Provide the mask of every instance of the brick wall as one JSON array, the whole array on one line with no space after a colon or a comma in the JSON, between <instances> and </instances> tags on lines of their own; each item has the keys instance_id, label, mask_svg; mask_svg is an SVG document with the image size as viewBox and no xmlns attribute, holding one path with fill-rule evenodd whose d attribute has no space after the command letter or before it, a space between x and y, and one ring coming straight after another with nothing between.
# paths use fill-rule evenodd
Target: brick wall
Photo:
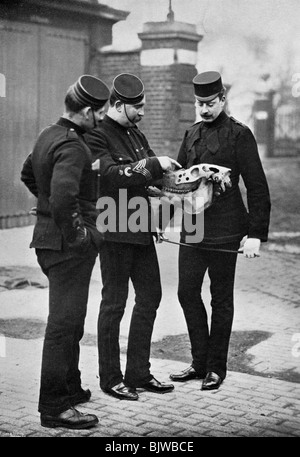
<instances>
[{"instance_id":1,"label":"brick wall","mask_svg":"<svg viewBox=\"0 0 300 457\"><path fill-rule=\"evenodd\" d=\"M149 67L151 66L142 67L141 75L145 85L147 97L147 101L145 119L141 123L141 127L145 133L153 149L157 155L169 155L176 158L186 128L195 123L195 115L193 87L191 82L196 73L196 69L191 65L180 65L174 64L169 66Z\"/></svg>"},{"instance_id":2,"label":"brick wall","mask_svg":"<svg viewBox=\"0 0 300 457\"><path fill-rule=\"evenodd\" d=\"M172 68L168 66L162 67L142 67L141 76L145 86L147 100L144 120L139 125L146 135L151 146L157 155L169 155L173 149L172 144L176 136L175 122L179 115L179 111L178 100L176 100L177 86L176 75Z\"/></svg>"},{"instance_id":3,"label":"brick wall","mask_svg":"<svg viewBox=\"0 0 300 457\"><path fill-rule=\"evenodd\" d=\"M93 62L92 69L92 73L98 75L110 87L112 83L114 77L121 73L125 72L132 73L140 77L140 50L135 50L133 51L125 52L105 51L99 52L95 58Z\"/></svg>"}]
</instances>

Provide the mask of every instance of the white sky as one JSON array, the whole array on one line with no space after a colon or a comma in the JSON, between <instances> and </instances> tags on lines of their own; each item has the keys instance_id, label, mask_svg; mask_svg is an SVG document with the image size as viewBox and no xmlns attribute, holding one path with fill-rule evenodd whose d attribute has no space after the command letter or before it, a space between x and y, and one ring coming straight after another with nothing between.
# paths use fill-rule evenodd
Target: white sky
<instances>
[{"instance_id":1,"label":"white sky","mask_svg":"<svg viewBox=\"0 0 300 457\"><path fill-rule=\"evenodd\" d=\"M237 97L246 90L256 84L261 73L270 73L269 84L275 88L281 78L288 78L291 82L293 74L300 73L300 0L172 0L172 7L177 21L196 24L198 33L203 34L203 38L198 47L198 61L197 68L199 72L214 69L222 73L224 82L231 83ZM141 45L137 33L142 31L144 22L165 21L169 7L169 0L97 0L104 5L131 12L126 20L115 25L113 31L114 47L123 50L136 48ZM230 96L234 100L234 92Z\"/></svg>"}]
</instances>

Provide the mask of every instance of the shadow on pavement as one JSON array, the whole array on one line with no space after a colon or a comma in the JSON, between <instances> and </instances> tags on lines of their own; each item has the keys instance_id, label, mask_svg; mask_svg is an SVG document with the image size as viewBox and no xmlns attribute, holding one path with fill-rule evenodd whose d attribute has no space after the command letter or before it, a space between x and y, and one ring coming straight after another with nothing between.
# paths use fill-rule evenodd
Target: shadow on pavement
<instances>
[{"instance_id":1,"label":"shadow on pavement","mask_svg":"<svg viewBox=\"0 0 300 457\"><path fill-rule=\"evenodd\" d=\"M292 382L300 383L300 375L291 369L280 372L271 372L265 373L260 371L256 371L250 364L255 357L247 352L250 348L273 336L270 332L258 331L233 331L230 343L228 362L228 370L238 372ZM190 345L188 334L182 334L180 335L171 335L152 343L151 352L151 357L154 358L178 361L187 363L188 366L191 362ZM42 321L37 319L31 319L16 318L12 319L0 319L0 334L4 335L7 337L27 340L32 339L43 338L46 324ZM82 340L82 344L84 345L97 347L97 339L96 335L86 333ZM126 343L121 346L121 352L126 354Z\"/></svg>"}]
</instances>

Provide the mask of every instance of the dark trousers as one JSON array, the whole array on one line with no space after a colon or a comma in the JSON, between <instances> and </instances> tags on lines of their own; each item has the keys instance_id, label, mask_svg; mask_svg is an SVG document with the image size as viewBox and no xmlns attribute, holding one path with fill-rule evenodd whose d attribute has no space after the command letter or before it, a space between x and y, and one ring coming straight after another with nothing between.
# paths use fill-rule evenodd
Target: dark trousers
<instances>
[{"instance_id":1,"label":"dark trousers","mask_svg":"<svg viewBox=\"0 0 300 457\"><path fill-rule=\"evenodd\" d=\"M154 244L152 240L150 245L144 245L110 242L103 242L100 251L100 259L103 287L98 322L98 340L100 387L105 390L123 381L123 376L120 364L120 354L119 337L120 325L125 309L128 296L129 280L131 280L135 291L135 304L132 312L128 340L126 369L124 379L125 383L130 386L135 386L149 381L153 377L150 373L150 352L151 340L156 313L161 299L161 285L158 261Z\"/></svg>"},{"instance_id":2,"label":"dark trousers","mask_svg":"<svg viewBox=\"0 0 300 457\"><path fill-rule=\"evenodd\" d=\"M57 415L71 407L70 400L73 395L81 391L81 374L78 367L80 350L79 343L83 335L85 321L90 280L97 253L96 249L91 247L85 254L69 253L40 249L36 250L39 264L49 280L49 313L45 333L42 357L40 392L38 411L43 414Z\"/></svg>"},{"instance_id":3,"label":"dark trousers","mask_svg":"<svg viewBox=\"0 0 300 457\"><path fill-rule=\"evenodd\" d=\"M192 365L200 376L205 376L207 372L212 371L218 374L223 380L226 376L228 351L233 319L234 309L233 299L234 291L234 283L237 254L224 252L206 251L195 248L180 246L179 255L179 278L178 297L184 313L186 321L191 345ZM211 320L209 326L207 313L201 295L203 280L207 270L210 281L211 305ZM238 250L240 243L210 246L215 249Z\"/></svg>"}]
</instances>

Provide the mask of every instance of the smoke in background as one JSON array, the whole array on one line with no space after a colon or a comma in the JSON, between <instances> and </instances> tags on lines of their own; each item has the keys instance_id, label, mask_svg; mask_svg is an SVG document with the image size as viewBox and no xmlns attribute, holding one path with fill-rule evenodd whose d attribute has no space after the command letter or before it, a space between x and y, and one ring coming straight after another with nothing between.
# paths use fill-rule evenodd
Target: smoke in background
<instances>
[{"instance_id":1,"label":"smoke in background","mask_svg":"<svg viewBox=\"0 0 300 457\"><path fill-rule=\"evenodd\" d=\"M214 69L221 72L225 83L231 86L228 96L230 110L234 116L247 123L251 122L251 117L253 102L257 92L270 88L276 90L275 103L282 103L282 97L291 95L294 74L300 73L300 0L172 0L172 7L177 21L196 24L198 33L204 36L198 47L198 61L197 68L199 72ZM138 48L141 44L137 34L142 31L143 23L155 21L165 21L169 10L169 0L98 0L103 4L130 12L128 19L114 26L114 40L113 47L124 50Z\"/></svg>"}]
</instances>

